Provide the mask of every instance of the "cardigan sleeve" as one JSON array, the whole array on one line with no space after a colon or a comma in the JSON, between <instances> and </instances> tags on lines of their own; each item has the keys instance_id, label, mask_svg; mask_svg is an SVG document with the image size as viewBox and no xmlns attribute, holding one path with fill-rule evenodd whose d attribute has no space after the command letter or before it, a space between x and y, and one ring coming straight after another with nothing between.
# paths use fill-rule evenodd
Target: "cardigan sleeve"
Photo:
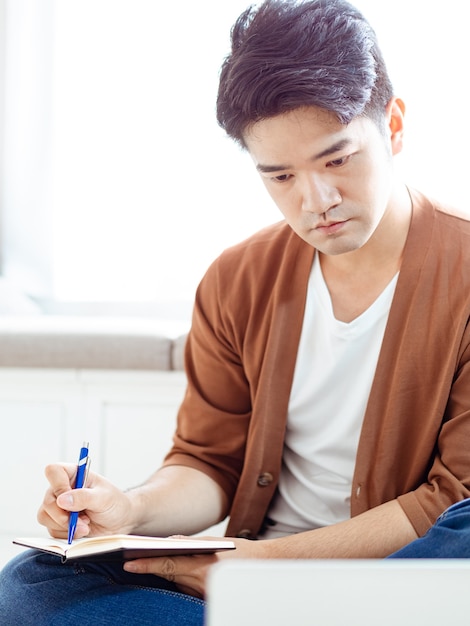
<instances>
[{"instance_id":1,"label":"cardigan sleeve","mask_svg":"<svg viewBox=\"0 0 470 626\"><path fill-rule=\"evenodd\" d=\"M470 496L470 325L467 323L459 353L458 362L452 382L435 448L435 454L425 482L415 490L397 498L420 536L424 534L444 509L453 503ZM427 435L423 423L423 438Z\"/></svg>"},{"instance_id":2,"label":"cardigan sleeve","mask_svg":"<svg viewBox=\"0 0 470 626\"><path fill-rule=\"evenodd\" d=\"M176 464L190 466L207 474L221 486L231 501L235 492L243 464L244 453L251 412L250 388L240 356L240 341L228 327L221 314L219 266L217 261L211 266L198 287L193 313L192 324L185 348L185 369L187 377L187 389L178 413L176 430L172 449L165 459L165 464Z\"/></svg>"}]
</instances>

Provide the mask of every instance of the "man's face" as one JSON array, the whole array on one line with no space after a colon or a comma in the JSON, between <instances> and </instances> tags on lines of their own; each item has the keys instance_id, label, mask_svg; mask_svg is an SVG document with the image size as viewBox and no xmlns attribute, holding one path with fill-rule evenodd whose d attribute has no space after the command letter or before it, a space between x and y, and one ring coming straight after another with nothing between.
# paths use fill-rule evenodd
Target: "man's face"
<instances>
[{"instance_id":1,"label":"man's face","mask_svg":"<svg viewBox=\"0 0 470 626\"><path fill-rule=\"evenodd\" d=\"M371 238L387 210L392 209L390 200L393 184L393 142L369 118L357 118L346 126L339 123L334 114L315 107L307 107L257 122L249 128L244 137L246 145L269 193L291 227L303 239L324 254L337 255L359 249Z\"/></svg>"}]
</instances>

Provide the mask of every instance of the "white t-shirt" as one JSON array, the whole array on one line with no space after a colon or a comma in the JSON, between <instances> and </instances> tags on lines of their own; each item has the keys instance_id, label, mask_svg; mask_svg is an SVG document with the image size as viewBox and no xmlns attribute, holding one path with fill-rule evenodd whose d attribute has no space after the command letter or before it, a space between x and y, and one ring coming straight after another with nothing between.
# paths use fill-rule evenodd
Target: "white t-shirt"
<instances>
[{"instance_id":1,"label":"white t-shirt","mask_svg":"<svg viewBox=\"0 0 470 626\"><path fill-rule=\"evenodd\" d=\"M322 274L320 262L316 254L310 276L304 318L289 404L282 468L278 490L267 516L274 524L269 526L261 538L272 538L332 524L349 518L351 486L359 437L398 275L394 278L371 306L351 323L339 322L334 316L330 295Z\"/></svg>"}]
</instances>

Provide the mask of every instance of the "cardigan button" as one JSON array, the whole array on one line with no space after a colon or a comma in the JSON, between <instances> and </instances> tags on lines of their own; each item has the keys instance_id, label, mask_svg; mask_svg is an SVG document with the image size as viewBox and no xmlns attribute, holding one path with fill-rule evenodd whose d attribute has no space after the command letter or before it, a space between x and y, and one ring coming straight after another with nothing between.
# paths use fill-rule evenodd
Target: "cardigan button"
<instances>
[{"instance_id":1,"label":"cardigan button","mask_svg":"<svg viewBox=\"0 0 470 626\"><path fill-rule=\"evenodd\" d=\"M252 538L252 534L251 530L247 529L242 529L236 534L237 538L247 539L251 539Z\"/></svg>"},{"instance_id":2,"label":"cardigan button","mask_svg":"<svg viewBox=\"0 0 470 626\"><path fill-rule=\"evenodd\" d=\"M269 472L264 472L258 477L257 484L262 487L269 486L273 481L273 475Z\"/></svg>"}]
</instances>

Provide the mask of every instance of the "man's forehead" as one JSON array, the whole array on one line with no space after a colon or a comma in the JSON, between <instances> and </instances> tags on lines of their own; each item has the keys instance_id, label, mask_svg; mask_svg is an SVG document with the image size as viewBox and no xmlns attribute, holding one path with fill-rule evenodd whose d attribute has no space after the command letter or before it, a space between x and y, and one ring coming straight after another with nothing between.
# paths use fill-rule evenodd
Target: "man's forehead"
<instances>
[{"instance_id":1,"label":"man's forehead","mask_svg":"<svg viewBox=\"0 0 470 626\"><path fill-rule=\"evenodd\" d=\"M334 132L346 126L340 123L335 113L315 106L305 106L261 119L247 126L244 132L245 139L253 139L263 134L264 129L274 129L286 125L298 126L300 127L307 122L329 128Z\"/></svg>"},{"instance_id":2,"label":"man's forehead","mask_svg":"<svg viewBox=\"0 0 470 626\"><path fill-rule=\"evenodd\" d=\"M245 143L247 148L258 167L262 171L274 170L274 166L283 165L287 154L300 154L305 150L304 156L313 159L318 159L343 149L357 141L366 118L357 118L347 125L341 124L333 113L314 107L310 107L261 120L252 125L245 135Z\"/></svg>"}]
</instances>

